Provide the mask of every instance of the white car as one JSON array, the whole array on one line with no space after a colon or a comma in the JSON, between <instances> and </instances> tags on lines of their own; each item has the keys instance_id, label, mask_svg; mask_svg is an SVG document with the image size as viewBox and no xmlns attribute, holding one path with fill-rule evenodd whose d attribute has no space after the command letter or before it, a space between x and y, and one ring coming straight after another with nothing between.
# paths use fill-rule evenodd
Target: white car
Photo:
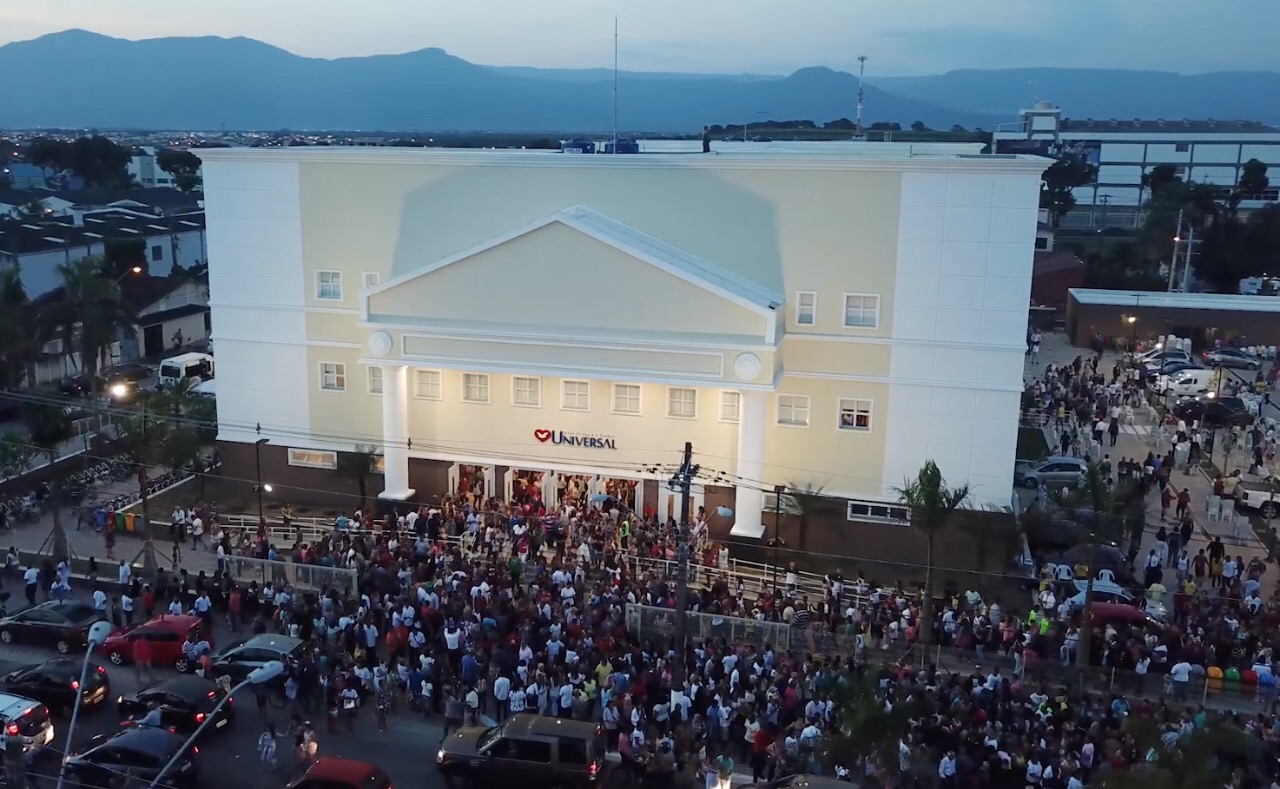
<instances>
[{"instance_id":1,"label":"white car","mask_svg":"<svg viewBox=\"0 0 1280 789\"><path fill-rule=\"evenodd\" d=\"M1133 595L1113 581L1095 580L1093 584L1093 602L1119 603L1133 606ZM1159 621L1164 621L1168 615L1168 610L1164 603L1144 598L1142 609L1150 616ZM1073 582L1078 593L1067 600L1074 611L1078 611L1084 607L1087 585L1087 581L1077 580Z\"/></svg>"}]
</instances>

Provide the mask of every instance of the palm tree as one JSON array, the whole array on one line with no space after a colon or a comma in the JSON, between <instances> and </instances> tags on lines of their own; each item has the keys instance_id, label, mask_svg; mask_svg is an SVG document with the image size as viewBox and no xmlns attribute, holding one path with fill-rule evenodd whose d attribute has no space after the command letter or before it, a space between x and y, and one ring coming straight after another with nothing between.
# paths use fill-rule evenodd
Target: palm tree
<instances>
[{"instance_id":1,"label":"palm tree","mask_svg":"<svg viewBox=\"0 0 1280 789\"><path fill-rule=\"evenodd\" d=\"M369 476L377 472L377 463L378 455L376 446L356 444L354 452L339 453L337 470L340 475L353 480L357 483L360 498L358 507L363 511L367 497L367 483Z\"/></svg>"},{"instance_id":2,"label":"palm tree","mask_svg":"<svg viewBox=\"0 0 1280 789\"><path fill-rule=\"evenodd\" d=\"M62 298L45 308L39 316L37 332L42 341L57 338L62 340L63 349L74 365L77 354L82 372L92 379L103 365L105 355L122 331L136 327L136 311L124 300L118 283L104 273L104 262L101 258L90 256L72 262L60 264L57 269L61 280Z\"/></svg>"},{"instance_id":3,"label":"palm tree","mask_svg":"<svg viewBox=\"0 0 1280 789\"><path fill-rule=\"evenodd\" d=\"M35 402L26 404L24 416L30 443L46 455L50 465L57 463L59 449L74 436L74 427L68 410L60 406ZM52 530L54 559L63 560L69 558L69 547L66 533L62 522L57 475L52 475L48 483L53 504L53 523Z\"/></svg>"},{"instance_id":4,"label":"palm tree","mask_svg":"<svg viewBox=\"0 0 1280 789\"><path fill-rule=\"evenodd\" d=\"M832 724L821 744L823 761L830 767L843 766L856 775L863 775L858 767L869 760L877 768L894 772L899 762L898 739L912 728L911 721L928 712L925 702L900 699L887 707L879 691L877 673L873 670L860 677L842 677L837 683L832 694L835 706Z\"/></svg>"},{"instance_id":5,"label":"palm tree","mask_svg":"<svg viewBox=\"0 0 1280 789\"><path fill-rule=\"evenodd\" d=\"M963 507L971 494L968 484L953 488L946 483L938 466L933 460L927 460L914 478L908 478L902 487L894 490L900 504L909 509L912 525L925 535L927 548L926 561L926 580L921 613L920 639L932 633L934 549L937 536L950 526L957 511Z\"/></svg>"},{"instance_id":6,"label":"palm tree","mask_svg":"<svg viewBox=\"0 0 1280 789\"><path fill-rule=\"evenodd\" d=\"M137 479L144 537L143 567L144 573L154 573L156 566L154 532L149 514L148 469L167 460L166 447L170 429L170 425L150 412L148 400L142 399L137 415L123 420L118 424L119 438L131 459L138 464Z\"/></svg>"},{"instance_id":7,"label":"palm tree","mask_svg":"<svg viewBox=\"0 0 1280 789\"><path fill-rule=\"evenodd\" d=\"M10 213L13 218L21 221L28 222L42 220L50 213L50 209L46 207L40 199L33 199L24 204L13 208Z\"/></svg>"},{"instance_id":8,"label":"palm tree","mask_svg":"<svg viewBox=\"0 0 1280 789\"><path fill-rule=\"evenodd\" d=\"M0 270L0 389L19 387L28 376L28 367L36 358L39 345L32 327L31 313L32 309L17 268Z\"/></svg>"}]
</instances>

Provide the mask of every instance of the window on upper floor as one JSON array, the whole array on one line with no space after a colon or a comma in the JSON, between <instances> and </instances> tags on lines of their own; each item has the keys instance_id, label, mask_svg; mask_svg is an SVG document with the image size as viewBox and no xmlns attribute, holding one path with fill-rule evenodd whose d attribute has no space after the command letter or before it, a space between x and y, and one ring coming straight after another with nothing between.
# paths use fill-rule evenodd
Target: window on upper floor
<instances>
[{"instance_id":1,"label":"window on upper floor","mask_svg":"<svg viewBox=\"0 0 1280 789\"><path fill-rule=\"evenodd\" d=\"M810 397L806 395L780 394L777 397L777 424L790 427L808 427L810 422Z\"/></svg>"},{"instance_id":2,"label":"window on upper floor","mask_svg":"<svg viewBox=\"0 0 1280 789\"><path fill-rule=\"evenodd\" d=\"M794 321L796 325L805 326L816 325L816 306L817 296L816 292L800 291L796 297Z\"/></svg>"},{"instance_id":3,"label":"window on upper floor","mask_svg":"<svg viewBox=\"0 0 1280 789\"><path fill-rule=\"evenodd\" d=\"M337 453L332 451L313 450L294 448L288 448L288 464L291 466L307 468L332 470L337 468Z\"/></svg>"},{"instance_id":4,"label":"window on upper floor","mask_svg":"<svg viewBox=\"0 0 1280 789\"><path fill-rule=\"evenodd\" d=\"M490 386L489 375L480 373L464 373L462 377L463 389L463 398L464 402L488 404L490 400Z\"/></svg>"},{"instance_id":5,"label":"window on upper floor","mask_svg":"<svg viewBox=\"0 0 1280 789\"><path fill-rule=\"evenodd\" d=\"M383 393L383 371L381 367L375 366L371 366L367 368L368 370L368 393L380 395Z\"/></svg>"},{"instance_id":6,"label":"window on upper floor","mask_svg":"<svg viewBox=\"0 0 1280 789\"><path fill-rule=\"evenodd\" d=\"M1047 250L1049 240L1047 236L1037 236L1035 240L1035 250Z\"/></svg>"},{"instance_id":7,"label":"window on upper floor","mask_svg":"<svg viewBox=\"0 0 1280 789\"><path fill-rule=\"evenodd\" d=\"M1175 143L1175 152L1182 153L1186 153L1190 151L1190 143Z\"/></svg>"},{"instance_id":8,"label":"window on upper floor","mask_svg":"<svg viewBox=\"0 0 1280 789\"><path fill-rule=\"evenodd\" d=\"M320 389L328 391L346 391L345 365L341 363L320 362Z\"/></svg>"},{"instance_id":9,"label":"window on upper floor","mask_svg":"<svg viewBox=\"0 0 1280 789\"><path fill-rule=\"evenodd\" d=\"M612 410L614 414L637 415L641 414L641 386L636 384L613 384L613 406Z\"/></svg>"},{"instance_id":10,"label":"window on upper floor","mask_svg":"<svg viewBox=\"0 0 1280 789\"><path fill-rule=\"evenodd\" d=\"M380 281L380 275L376 272L363 272L363 287L367 289L377 286Z\"/></svg>"},{"instance_id":11,"label":"window on upper floor","mask_svg":"<svg viewBox=\"0 0 1280 789\"><path fill-rule=\"evenodd\" d=\"M880 296L875 294L849 293L844 295L844 326L854 328L878 328L879 320Z\"/></svg>"},{"instance_id":12,"label":"window on upper floor","mask_svg":"<svg viewBox=\"0 0 1280 789\"><path fill-rule=\"evenodd\" d=\"M694 419L697 417L697 389L684 387L669 387L668 392L668 418Z\"/></svg>"},{"instance_id":13,"label":"window on upper floor","mask_svg":"<svg viewBox=\"0 0 1280 789\"><path fill-rule=\"evenodd\" d=\"M417 369L415 373L415 397L419 399L442 400L442 374L441 370Z\"/></svg>"},{"instance_id":14,"label":"window on upper floor","mask_svg":"<svg viewBox=\"0 0 1280 789\"><path fill-rule=\"evenodd\" d=\"M562 385L562 409L574 411L588 411L590 407L590 385L589 381L573 380L563 380Z\"/></svg>"},{"instance_id":15,"label":"window on upper floor","mask_svg":"<svg viewBox=\"0 0 1280 789\"><path fill-rule=\"evenodd\" d=\"M867 399L843 398L838 401L838 421L837 426L839 430L862 432L870 432L872 428L872 401Z\"/></svg>"},{"instance_id":16,"label":"window on upper floor","mask_svg":"<svg viewBox=\"0 0 1280 789\"><path fill-rule=\"evenodd\" d=\"M342 273L337 271L316 271L316 298L322 300L342 300L343 296L342 289Z\"/></svg>"},{"instance_id":17,"label":"window on upper floor","mask_svg":"<svg viewBox=\"0 0 1280 789\"><path fill-rule=\"evenodd\" d=\"M512 376L512 401L513 405L525 407L540 407L540 397L541 381L538 377L518 376Z\"/></svg>"},{"instance_id":18,"label":"window on upper floor","mask_svg":"<svg viewBox=\"0 0 1280 789\"><path fill-rule=\"evenodd\" d=\"M738 423L740 420L741 398L741 393L733 390L725 390L721 392L720 407L720 421L728 423Z\"/></svg>"}]
</instances>

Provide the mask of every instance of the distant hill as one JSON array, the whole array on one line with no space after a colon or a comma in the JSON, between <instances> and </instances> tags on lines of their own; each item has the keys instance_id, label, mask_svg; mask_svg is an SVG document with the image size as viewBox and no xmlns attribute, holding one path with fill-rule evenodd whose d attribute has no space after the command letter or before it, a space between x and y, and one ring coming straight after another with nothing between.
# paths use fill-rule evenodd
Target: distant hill
<instances>
[{"instance_id":1,"label":"distant hill","mask_svg":"<svg viewBox=\"0 0 1280 789\"><path fill-rule=\"evenodd\" d=\"M435 48L403 54L329 60L302 57L248 38L191 37L127 41L76 29L0 47L0 74L28 76L0 81L0 126L82 128L368 130L395 131L605 131L613 125L613 77L609 70L595 70L580 78L561 72L544 77L535 70L511 70L473 64ZM705 124L806 118L821 123L855 114L857 80L852 75L823 68L805 68L784 78L634 74L620 75L618 123L626 131L698 131ZM903 98L872 87L867 92L865 121L895 121L905 126L918 119L935 128L986 126L1014 116L1011 109L996 116L951 107L949 103Z\"/></svg>"}]
</instances>

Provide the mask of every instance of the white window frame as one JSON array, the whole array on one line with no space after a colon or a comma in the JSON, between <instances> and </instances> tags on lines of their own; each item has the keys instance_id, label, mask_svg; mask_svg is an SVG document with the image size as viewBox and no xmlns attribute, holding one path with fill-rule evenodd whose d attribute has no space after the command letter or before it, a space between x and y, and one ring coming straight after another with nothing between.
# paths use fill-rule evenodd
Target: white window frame
<instances>
[{"instance_id":1,"label":"white window frame","mask_svg":"<svg viewBox=\"0 0 1280 789\"><path fill-rule=\"evenodd\" d=\"M888 523L898 525L909 525L911 521L911 509L900 504L859 500L846 500L846 516L848 521L867 521Z\"/></svg>"},{"instance_id":2,"label":"white window frame","mask_svg":"<svg viewBox=\"0 0 1280 789\"><path fill-rule=\"evenodd\" d=\"M384 390L384 384L383 371L381 367L376 365L371 365L367 367L367 393L373 395L382 395Z\"/></svg>"},{"instance_id":3,"label":"white window frame","mask_svg":"<svg viewBox=\"0 0 1280 789\"><path fill-rule=\"evenodd\" d=\"M529 408L541 408L541 377L512 375L512 386L511 401L513 406ZM521 401L519 395L521 391L520 382L532 382L532 388L527 390L532 392L532 397L531 401Z\"/></svg>"},{"instance_id":4,"label":"white window frame","mask_svg":"<svg viewBox=\"0 0 1280 789\"><path fill-rule=\"evenodd\" d=\"M816 325L818 294L814 291L797 291L796 296L795 308L793 318L794 325L811 327ZM806 313L804 305L804 300L808 297L811 301ZM807 321L801 318L808 317Z\"/></svg>"},{"instance_id":5,"label":"white window frame","mask_svg":"<svg viewBox=\"0 0 1280 789\"><path fill-rule=\"evenodd\" d=\"M315 299L323 301L342 301L344 297L342 277L342 272L335 270L317 270L315 273ZM333 277L327 285L330 287L336 287L336 295L324 295L326 284L322 281L327 274Z\"/></svg>"},{"instance_id":6,"label":"white window frame","mask_svg":"<svg viewBox=\"0 0 1280 789\"><path fill-rule=\"evenodd\" d=\"M845 328L868 330L875 330L880 328L881 295L874 293L850 292L843 294L843 313L842 320ZM874 322L870 324L849 323L849 303L852 298L866 299L870 298L875 300L874 314ZM867 307L863 306L860 310L865 312Z\"/></svg>"},{"instance_id":7,"label":"white window frame","mask_svg":"<svg viewBox=\"0 0 1280 789\"><path fill-rule=\"evenodd\" d=\"M666 405L666 413L668 418L675 419L696 420L698 409L698 389L695 387L667 386ZM693 396L691 401L692 407L692 414L675 413L673 407L673 396L678 392L691 392Z\"/></svg>"},{"instance_id":8,"label":"white window frame","mask_svg":"<svg viewBox=\"0 0 1280 789\"><path fill-rule=\"evenodd\" d=\"M611 413L619 415L638 416L642 414L642 407L643 388L640 384L618 383L613 383L611 389L611 396L612 402ZM620 394L619 391L621 387L634 388L635 396L635 406L634 410L622 409L618 407ZM629 402L631 398L630 394L624 395Z\"/></svg>"},{"instance_id":9,"label":"white window frame","mask_svg":"<svg viewBox=\"0 0 1280 789\"><path fill-rule=\"evenodd\" d=\"M799 394L779 393L776 397L776 404L775 421L778 426L792 428L809 428L812 418L812 405L811 396ZM785 412L790 412L790 418L784 418Z\"/></svg>"},{"instance_id":10,"label":"white window frame","mask_svg":"<svg viewBox=\"0 0 1280 789\"><path fill-rule=\"evenodd\" d=\"M871 433L874 427L874 404L872 400L867 398L859 398L847 397L837 399L836 429L842 432ZM853 410L855 426L845 426L843 422L843 415L848 405L848 410ZM866 413L867 423L866 427L856 427L858 413Z\"/></svg>"},{"instance_id":11,"label":"white window frame","mask_svg":"<svg viewBox=\"0 0 1280 789\"><path fill-rule=\"evenodd\" d=\"M327 470L333 470L337 468L337 452L331 451L296 448L288 448L288 466Z\"/></svg>"},{"instance_id":12,"label":"white window frame","mask_svg":"<svg viewBox=\"0 0 1280 789\"><path fill-rule=\"evenodd\" d=\"M332 392L346 392L347 376L345 363L322 361L319 364L319 387L321 391ZM335 385L330 386L326 384L326 380L330 373L325 367L333 367L332 376Z\"/></svg>"},{"instance_id":13,"label":"white window frame","mask_svg":"<svg viewBox=\"0 0 1280 789\"><path fill-rule=\"evenodd\" d=\"M742 393L736 390L721 390L720 396L719 421L723 423L738 424L741 418L741 413ZM732 416L727 415L730 408L732 411ZM728 402L731 398L732 403Z\"/></svg>"},{"instance_id":14,"label":"white window frame","mask_svg":"<svg viewBox=\"0 0 1280 789\"><path fill-rule=\"evenodd\" d=\"M443 371L438 369L426 369L416 368L414 371L414 398L424 400L439 401L443 399ZM419 376L424 373L435 375L434 384L427 383L428 393L424 394L423 379ZM429 389L433 385L435 389L435 395L430 394Z\"/></svg>"},{"instance_id":15,"label":"white window frame","mask_svg":"<svg viewBox=\"0 0 1280 789\"><path fill-rule=\"evenodd\" d=\"M461 377L462 402L476 404L489 404L491 400L491 376L486 373L464 372ZM474 376L477 387L483 386L484 399L469 397L469 391Z\"/></svg>"},{"instance_id":16,"label":"white window frame","mask_svg":"<svg viewBox=\"0 0 1280 789\"><path fill-rule=\"evenodd\" d=\"M375 287L380 284L380 274L377 272L364 271L362 277L363 287L367 289Z\"/></svg>"},{"instance_id":17,"label":"white window frame","mask_svg":"<svg viewBox=\"0 0 1280 789\"><path fill-rule=\"evenodd\" d=\"M584 412L590 411L591 402L591 386L590 381L579 379L562 379L560 390L560 404L561 410L569 411ZM585 402L582 406L576 405L570 405L569 400L570 395L569 390L570 385L576 387L579 385L585 387ZM579 395L575 393L575 398Z\"/></svg>"}]
</instances>

